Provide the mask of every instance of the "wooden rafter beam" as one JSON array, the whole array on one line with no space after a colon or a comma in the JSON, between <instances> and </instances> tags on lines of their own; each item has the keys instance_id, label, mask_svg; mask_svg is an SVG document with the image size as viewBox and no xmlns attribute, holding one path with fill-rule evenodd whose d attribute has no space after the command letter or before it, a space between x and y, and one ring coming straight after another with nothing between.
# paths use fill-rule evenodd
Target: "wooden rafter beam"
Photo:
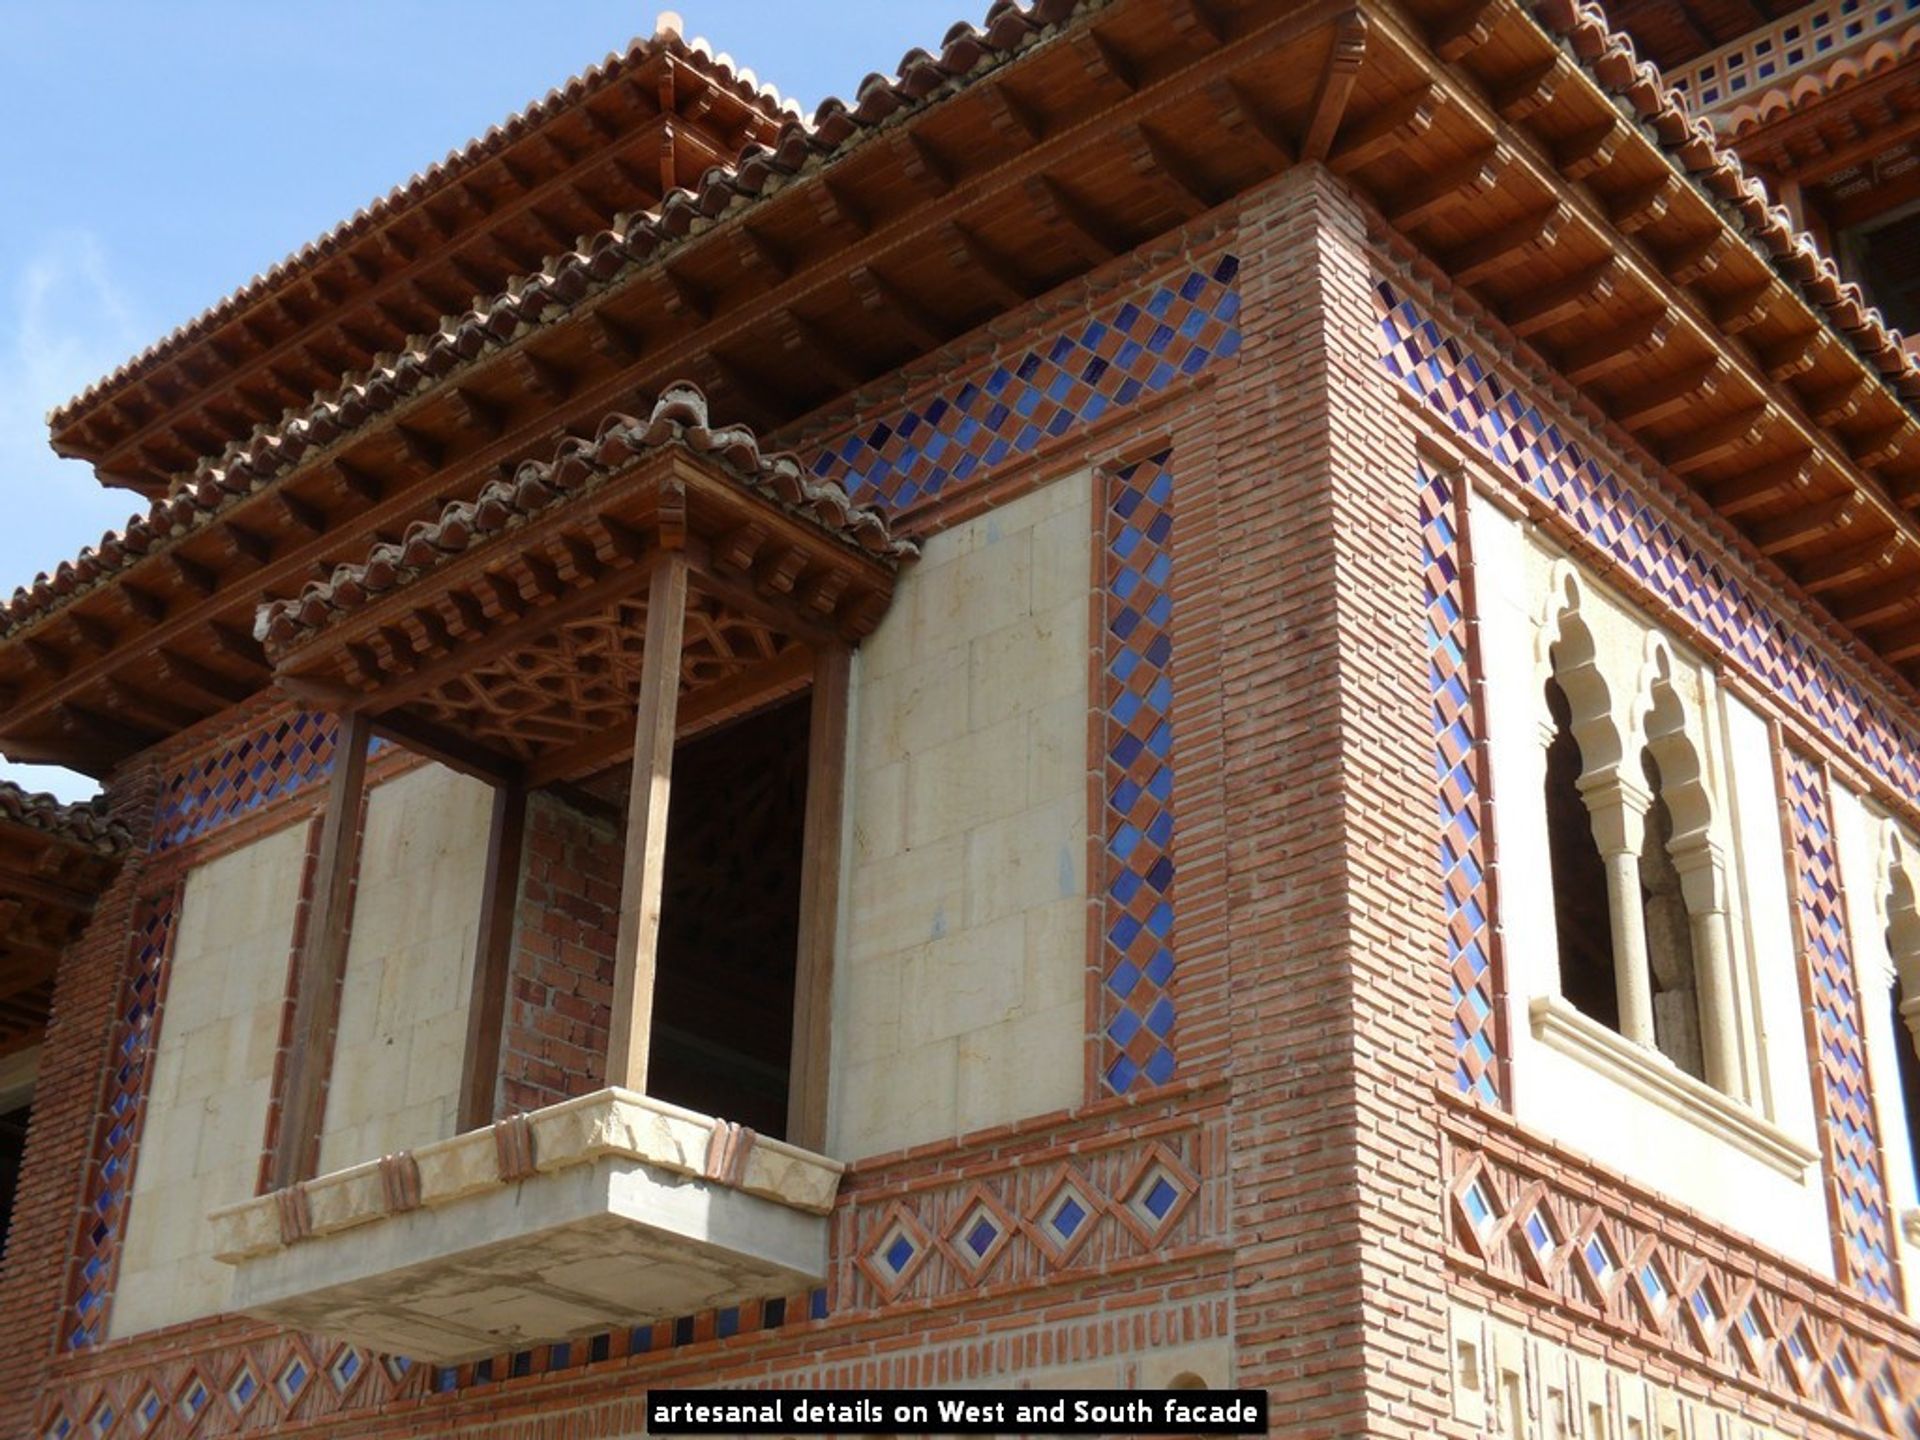
<instances>
[{"instance_id":1,"label":"wooden rafter beam","mask_svg":"<svg viewBox=\"0 0 1920 1440\"><path fill-rule=\"evenodd\" d=\"M1350 173L1383 156L1400 150L1429 131L1438 112L1437 91L1428 83L1345 123L1333 143L1326 160L1329 168L1340 174Z\"/></svg>"},{"instance_id":2,"label":"wooden rafter beam","mask_svg":"<svg viewBox=\"0 0 1920 1440\"><path fill-rule=\"evenodd\" d=\"M1620 276L1619 262L1612 256L1586 266L1560 280L1525 293L1505 306L1502 315L1511 330L1523 338L1530 337L1555 326L1610 297L1617 286Z\"/></svg>"},{"instance_id":3,"label":"wooden rafter beam","mask_svg":"<svg viewBox=\"0 0 1920 1440\"><path fill-rule=\"evenodd\" d=\"M1570 217L1569 208L1562 202L1552 202L1512 222L1463 244L1439 257L1439 264L1462 285L1473 286L1490 277L1501 273L1525 257L1543 252L1550 248Z\"/></svg>"},{"instance_id":4,"label":"wooden rafter beam","mask_svg":"<svg viewBox=\"0 0 1920 1440\"><path fill-rule=\"evenodd\" d=\"M1501 145L1491 142L1455 160L1441 165L1388 199L1384 208L1391 223L1404 230L1414 230L1427 221L1493 189L1512 160L1511 152Z\"/></svg>"},{"instance_id":5,"label":"wooden rafter beam","mask_svg":"<svg viewBox=\"0 0 1920 1440\"><path fill-rule=\"evenodd\" d=\"M1369 28L1365 13L1355 8L1335 20L1328 56L1323 66L1298 149L1302 161L1321 161L1327 158L1365 59Z\"/></svg>"}]
</instances>

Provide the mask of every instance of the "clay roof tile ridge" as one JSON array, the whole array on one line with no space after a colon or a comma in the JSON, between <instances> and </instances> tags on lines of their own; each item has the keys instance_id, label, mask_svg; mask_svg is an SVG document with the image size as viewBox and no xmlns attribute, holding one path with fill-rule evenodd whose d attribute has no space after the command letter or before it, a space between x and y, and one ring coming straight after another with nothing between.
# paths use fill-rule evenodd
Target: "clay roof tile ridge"
<instances>
[{"instance_id":1,"label":"clay roof tile ridge","mask_svg":"<svg viewBox=\"0 0 1920 1440\"><path fill-rule=\"evenodd\" d=\"M706 397L697 385L682 380L663 388L645 420L620 411L605 416L590 437L572 436L558 444L550 460L525 460L509 475L490 481L473 500L448 502L436 519L411 523L400 541L375 544L361 563L337 565L327 579L309 581L295 597L267 602L255 611L254 636L273 650L284 650L301 638L431 566L441 556L459 553L482 539L514 529L563 497L606 478L645 453L677 444L718 461L735 479L873 555L896 564L919 554L915 543L894 535L881 512L854 504L840 485L811 478L792 453L763 451L753 429L740 425L712 426Z\"/></svg>"},{"instance_id":2,"label":"clay roof tile ridge","mask_svg":"<svg viewBox=\"0 0 1920 1440\"><path fill-rule=\"evenodd\" d=\"M111 817L104 795L79 802L63 802L47 792L31 792L15 782L0 779L0 820L7 820L53 835L103 855L117 854L131 843L125 824Z\"/></svg>"}]
</instances>

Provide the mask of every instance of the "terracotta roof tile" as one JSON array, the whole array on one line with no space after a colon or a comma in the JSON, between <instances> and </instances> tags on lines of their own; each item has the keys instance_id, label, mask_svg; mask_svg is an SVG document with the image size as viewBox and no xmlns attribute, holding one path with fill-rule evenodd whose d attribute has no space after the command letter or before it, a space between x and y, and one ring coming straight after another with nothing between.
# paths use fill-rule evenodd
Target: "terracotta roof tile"
<instances>
[{"instance_id":1,"label":"terracotta roof tile","mask_svg":"<svg viewBox=\"0 0 1920 1440\"><path fill-rule=\"evenodd\" d=\"M1843 56L1820 68L1803 71L1744 100L1741 104L1712 112L1720 130L1733 138L1781 118L1815 100L1886 72L1906 59L1920 53L1920 21L1902 30L1875 40L1865 48Z\"/></svg>"},{"instance_id":2,"label":"terracotta roof tile","mask_svg":"<svg viewBox=\"0 0 1920 1440\"><path fill-rule=\"evenodd\" d=\"M180 326L53 411L46 418L50 427L60 429L96 399L229 320L300 272L319 263L360 239L364 234L468 174L551 119L655 55L667 52L697 67L717 84L777 119L781 115L797 118L797 109L724 53L716 54L704 40L686 41L671 27L650 37L633 39L626 51L613 53L467 144L388 192Z\"/></svg>"},{"instance_id":3,"label":"terracotta roof tile","mask_svg":"<svg viewBox=\"0 0 1920 1440\"><path fill-rule=\"evenodd\" d=\"M109 817L103 798L77 803L63 803L48 793L28 791L13 782L0 780L0 822L10 822L55 836L73 845L106 856L118 854L129 845L129 836L124 824Z\"/></svg>"},{"instance_id":4,"label":"terracotta roof tile","mask_svg":"<svg viewBox=\"0 0 1920 1440\"><path fill-rule=\"evenodd\" d=\"M345 377L342 387L198 465L193 479L73 559L16 591L0 612L0 639L129 565L154 545L187 533L299 462L475 357L540 325L549 306L567 307L685 239L696 227L822 166L879 123L960 85L987 61L999 62L1044 37L1080 13L1102 8L1112 0L995 0L979 29L964 21L949 28L937 56L918 48L905 54L893 79L871 74L862 81L852 104L828 97L808 122L789 121L774 146L748 145L734 167L712 166L696 189L670 191L658 211L627 216L510 284L507 290L415 341L403 354L382 356L373 370Z\"/></svg>"},{"instance_id":5,"label":"terracotta roof tile","mask_svg":"<svg viewBox=\"0 0 1920 1440\"><path fill-rule=\"evenodd\" d=\"M696 189L669 192L658 211L626 216L482 303L346 381L341 388L199 464L191 481L30 587L19 589L0 611L0 639L100 582L158 543L198 528L227 506L481 354L536 328L589 294L670 251L707 223L815 172L880 123L961 87L978 71L999 64L1111 0L996 0L979 28L963 22L948 30L939 53L909 50L892 78L869 74L850 103L828 98L808 123L789 121L773 146L748 146L734 166L710 168ZM1533 12L1722 207L1910 406L1920 407L1920 363L1807 234L1794 232L1788 217L1705 120L1692 117L1652 64L1640 60L1629 38L1612 30L1600 6L1580 0L1537 0Z\"/></svg>"},{"instance_id":6,"label":"terracotta roof tile","mask_svg":"<svg viewBox=\"0 0 1920 1440\"><path fill-rule=\"evenodd\" d=\"M256 613L255 636L279 651L478 543L511 530L625 468L642 454L676 445L713 460L744 485L872 555L894 563L918 554L913 543L893 536L879 511L854 506L839 485L809 478L795 455L763 452L753 431L743 426L710 427L706 399L698 387L683 381L664 390L645 421L619 412L604 418L592 439L573 437L562 443L551 462L524 461L512 477L491 481L472 502L450 502L435 521L415 522L400 542L375 545L364 563L338 566L326 580L310 582L297 597L266 603Z\"/></svg>"},{"instance_id":7,"label":"terracotta roof tile","mask_svg":"<svg viewBox=\"0 0 1920 1440\"><path fill-rule=\"evenodd\" d=\"M1681 94L1667 87L1656 68L1640 60L1629 37L1611 30L1604 9L1589 0L1538 0L1533 11L1550 33L1558 35L1633 115L1647 126L1701 188L1718 203L1731 221L1771 257L1777 269L1845 336L1860 355L1910 407L1920 411L1920 361L1905 349L1900 333L1890 328L1877 309L1867 306L1857 286L1842 282L1832 259L1822 254L1812 236L1794 230L1785 208L1773 205L1761 181L1747 173L1739 157L1716 133L1709 119L1692 117Z\"/></svg>"}]
</instances>

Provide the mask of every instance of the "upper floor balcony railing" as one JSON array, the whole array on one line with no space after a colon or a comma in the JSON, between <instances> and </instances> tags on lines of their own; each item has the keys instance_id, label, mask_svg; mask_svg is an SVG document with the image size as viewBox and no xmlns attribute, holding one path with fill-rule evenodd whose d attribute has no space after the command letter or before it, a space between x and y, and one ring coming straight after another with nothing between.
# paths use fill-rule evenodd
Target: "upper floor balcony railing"
<instances>
[{"instance_id":1,"label":"upper floor balcony railing","mask_svg":"<svg viewBox=\"0 0 1920 1440\"><path fill-rule=\"evenodd\" d=\"M1712 117L1814 65L1835 60L1862 49L1904 23L1920 18L1920 0L1819 0L1700 57L1667 77L1696 113Z\"/></svg>"}]
</instances>

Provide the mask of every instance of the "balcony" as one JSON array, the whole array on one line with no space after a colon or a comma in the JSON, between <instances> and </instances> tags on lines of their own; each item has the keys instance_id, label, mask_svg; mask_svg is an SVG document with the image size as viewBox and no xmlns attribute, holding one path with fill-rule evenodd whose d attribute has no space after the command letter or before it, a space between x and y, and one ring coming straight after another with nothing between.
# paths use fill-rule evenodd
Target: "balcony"
<instances>
[{"instance_id":1,"label":"balcony","mask_svg":"<svg viewBox=\"0 0 1920 1440\"><path fill-rule=\"evenodd\" d=\"M232 1308L261 1319L433 1363L455 1363L614 1328L638 1325L759 1298L790 1295L823 1283L827 1267L828 1219L843 1166L816 1154L630 1091L607 1089L380 1160L327 1174L213 1213L218 1258L236 1267Z\"/></svg>"}]
</instances>

